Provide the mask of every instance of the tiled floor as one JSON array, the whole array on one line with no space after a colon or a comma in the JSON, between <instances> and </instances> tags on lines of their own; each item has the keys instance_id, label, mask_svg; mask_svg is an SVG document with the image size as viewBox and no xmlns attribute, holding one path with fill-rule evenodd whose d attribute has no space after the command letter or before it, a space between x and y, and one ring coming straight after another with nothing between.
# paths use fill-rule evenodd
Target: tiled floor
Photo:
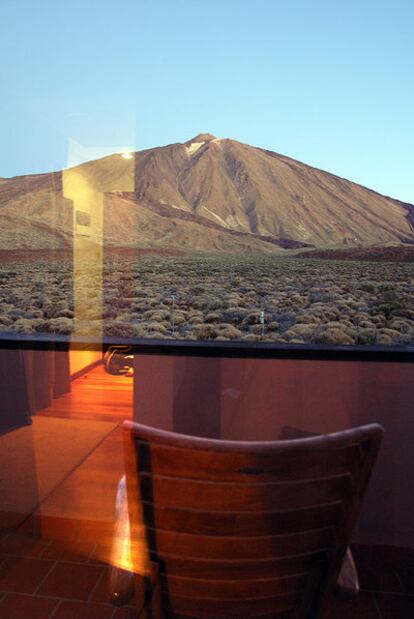
<instances>
[{"instance_id":1,"label":"tiled floor","mask_svg":"<svg viewBox=\"0 0 414 619\"><path fill-rule=\"evenodd\" d=\"M414 550L406 548L367 546L356 546L353 551L360 578L360 583L363 590L372 592L373 601L377 610L377 619L405 619L414 617Z\"/></svg>"},{"instance_id":2,"label":"tiled floor","mask_svg":"<svg viewBox=\"0 0 414 619\"><path fill-rule=\"evenodd\" d=\"M77 543L62 541L39 539L36 534L29 534L27 526L24 533L16 532L3 535L0 541L0 619L54 619L58 618L77 619L129 619L137 615L132 606L117 608L111 602L108 565L96 558L97 544L85 542Z\"/></svg>"},{"instance_id":3,"label":"tiled floor","mask_svg":"<svg viewBox=\"0 0 414 619\"><path fill-rule=\"evenodd\" d=\"M133 606L116 607L112 604L108 580L111 545L114 529L114 507L117 484L124 471L123 462L122 429L118 428L110 434L86 460L50 494L35 513L26 519L17 531L0 534L0 619L131 619L137 615ZM359 546L354 548L354 555L359 570L362 592L357 601L338 600L329 619L412 619L414 615L414 550ZM93 409L87 408L85 392L100 390L106 377L98 367L89 377L79 379L71 395L44 412L52 416L54 409L60 417L83 415L93 419ZM103 418L120 421L131 414L129 401L132 385L122 381L119 409L116 405L116 378L111 377L100 403Z\"/></svg>"},{"instance_id":4,"label":"tiled floor","mask_svg":"<svg viewBox=\"0 0 414 619\"><path fill-rule=\"evenodd\" d=\"M109 583L109 566L100 560L101 552L98 545L88 542L70 543L41 539L26 526L22 532L9 533L0 538L0 619L54 619L58 618L77 619L130 619L137 616L133 606L129 605L119 608L112 606ZM393 549L385 547L354 546L353 550L361 581L362 591L358 601L338 600L329 619L412 619L414 615L414 551L406 549Z\"/></svg>"},{"instance_id":5,"label":"tiled floor","mask_svg":"<svg viewBox=\"0 0 414 619\"><path fill-rule=\"evenodd\" d=\"M95 561L93 547L81 546L79 555L69 556L65 547L54 541L35 540L20 534L11 534L0 540L0 618L5 619L129 619L137 616L133 606L114 607L111 602L108 584L108 567ZM359 547L354 549L364 590L356 602L339 600L332 610L332 619L410 619L414 616L414 592L411 583L403 578L399 572L413 576L414 552L400 551L406 558L396 565L392 564L389 557L384 562L384 549L377 549L376 553L371 549ZM373 562L377 565L374 571Z\"/></svg>"}]
</instances>

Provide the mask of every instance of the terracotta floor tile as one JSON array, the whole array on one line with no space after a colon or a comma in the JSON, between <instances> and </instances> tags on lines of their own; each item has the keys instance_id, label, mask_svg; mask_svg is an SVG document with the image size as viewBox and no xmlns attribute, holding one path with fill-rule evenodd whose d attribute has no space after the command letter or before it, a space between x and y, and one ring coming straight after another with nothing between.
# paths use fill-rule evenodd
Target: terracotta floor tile
<instances>
[{"instance_id":1,"label":"terracotta floor tile","mask_svg":"<svg viewBox=\"0 0 414 619\"><path fill-rule=\"evenodd\" d=\"M111 595L109 579L109 572L106 568L102 573L99 580L90 597L91 602L92 601L106 603L111 603Z\"/></svg>"},{"instance_id":2,"label":"terracotta floor tile","mask_svg":"<svg viewBox=\"0 0 414 619\"><path fill-rule=\"evenodd\" d=\"M359 569L361 589L371 591L378 591L394 593L402 593L404 590L401 581L398 577L397 573L381 566L377 566L376 568L366 568L363 570Z\"/></svg>"},{"instance_id":3,"label":"terracotta floor tile","mask_svg":"<svg viewBox=\"0 0 414 619\"><path fill-rule=\"evenodd\" d=\"M352 550L359 576L361 589L371 591L378 591L398 593L403 592L403 587L400 579L397 574L395 560L386 547L372 547L360 546Z\"/></svg>"},{"instance_id":4,"label":"terracotta floor tile","mask_svg":"<svg viewBox=\"0 0 414 619\"><path fill-rule=\"evenodd\" d=\"M18 528L17 532L30 537L38 538L41 537L41 532L40 519L36 516L31 515L22 522Z\"/></svg>"},{"instance_id":5,"label":"terracotta floor tile","mask_svg":"<svg viewBox=\"0 0 414 619\"><path fill-rule=\"evenodd\" d=\"M92 601L107 603L112 603L112 597L116 591L115 592L115 587L119 595L127 596L127 602L133 605L133 600L135 588L134 583L134 576L127 572L117 571L116 575L117 579L117 582L111 582L111 569L107 568L103 573L98 583L89 599Z\"/></svg>"},{"instance_id":6,"label":"terracotta floor tile","mask_svg":"<svg viewBox=\"0 0 414 619\"><path fill-rule=\"evenodd\" d=\"M95 547L95 545L87 542L81 542L69 541L65 542L51 541L49 545L44 550L42 553L42 558L74 562L87 562L91 554Z\"/></svg>"},{"instance_id":7,"label":"terracotta floor tile","mask_svg":"<svg viewBox=\"0 0 414 619\"><path fill-rule=\"evenodd\" d=\"M129 607L121 607L116 609L115 613L112 618L113 619L136 619L137 617L137 611L135 608Z\"/></svg>"},{"instance_id":8,"label":"terracotta floor tile","mask_svg":"<svg viewBox=\"0 0 414 619\"><path fill-rule=\"evenodd\" d=\"M84 602L79 602L63 601L59 606L57 610L53 615L53 619L112 619L114 608L113 606Z\"/></svg>"},{"instance_id":9,"label":"terracotta floor tile","mask_svg":"<svg viewBox=\"0 0 414 619\"><path fill-rule=\"evenodd\" d=\"M397 569L398 576L399 576L403 586L404 592L414 594L414 550L411 550L411 552L402 552L399 559ZM408 551L409 549L403 549Z\"/></svg>"},{"instance_id":10,"label":"terracotta floor tile","mask_svg":"<svg viewBox=\"0 0 414 619\"><path fill-rule=\"evenodd\" d=\"M0 601L0 617L7 619L47 619L58 603L58 600L18 594L9 594Z\"/></svg>"},{"instance_id":11,"label":"terracotta floor tile","mask_svg":"<svg viewBox=\"0 0 414 619\"><path fill-rule=\"evenodd\" d=\"M102 564L106 565L110 564L112 553L113 551L112 544L110 545L96 544L89 558L88 563L102 565Z\"/></svg>"},{"instance_id":12,"label":"terracotta floor tile","mask_svg":"<svg viewBox=\"0 0 414 619\"><path fill-rule=\"evenodd\" d=\"M110 546L114 535L114 522L104 522L85 520L80 522L79 529L79 540L89 542L106 546ZM96 510L99 510L98 505Z\"/></svg>"},{"instance_id":13,"label":"terracotta floor tile","mask_svg":"<svg viewBox=\"0 0 414 619\"><path fill-rule=\"evenodd\" d=\"M50 543L45 540L37 539L29 535L25 535L21 533L9 533L8 535L0 540L0 553L7 555L19 556L22 557L39 557Z\"/></svg>"},{"instance_id":14,"label":"terracotta floor tile","mask_svg":"<svg viewBox=\"0 0 414 619\"><path fill-rule=\"evenodd\" d=\"M414 596L398 595L394 594L378 593L376 596L377 601L381 614L382 619L413 619L414 615Z\"/></svg>"},{"instance_id":15,"label":"terracotta floor tile","mask_svg":"<svg viewBox=\"0 0 414 619\"><path fill-rule=\"evenodd\" d=\"M414 561L414 549L403 547L384 545L368 545L359 544L355 545L352 545L352 550L355 560L361 559L365 562L368 561L371 565L377 563L391 568L396 569L402 564L404 564L408 561L411 565Z\"/></svg>"},{"instance_id":16,"label":"terracotta floor tile","mask_svg":"<svg viewBox=\"0 0 414 619\"><path fill-rule=\"evenodd\" d=\"M403 567L398 571L398 575L401 581L403 588L404 593L408 593L409 594L414 595L414 566L411 568L407 567Z\"/></svg>"},{"instance_id":17,"label":"terracotta floor tile","mask_svg":"<svg viewBox=\"0 0 414 619\"><path fill-rule=\"evenodd\" d=\"M0 590L8 592L29 593L33 593L49 571L53 565L52 561L37 559L25 558L7 557L0 568Z\"/></svg>"},{"instance_id":18,"label":"terracotta floor tile","mask_svg":"<svg viewBox=\"0 0 414 619\"><path fill-rule=\"evenodd\" d=\"M373 594L369 592L362 592L356 600L347 600L337 599L334 604L330 613L326 619L381 619L376 606Z\"/></svg>"},{"instance_id":19,"label":"terracotta floor tile","mask_svg":"<svg viewBox=\"0 0 414 619\"><path fill-rule=\"evenodd\" d=\"M42 538L47 539L61 541L77 541L79 534L79 521L71 518L51 516L43 514L38 516L40 523L41 534Z\"/></svg>"},{"instance_id":20,"label":"terracotta floor tile","mask_svg":"<svg viewBox=\"0 0 414 619\"><path fill-rule=\"evenodd\" d=\"M96 566L73 563L57 563L48 576L36 592L36 594L50 596L81 600L86 600L97 583L103 568Z\"/></svg>"}]
</instances>

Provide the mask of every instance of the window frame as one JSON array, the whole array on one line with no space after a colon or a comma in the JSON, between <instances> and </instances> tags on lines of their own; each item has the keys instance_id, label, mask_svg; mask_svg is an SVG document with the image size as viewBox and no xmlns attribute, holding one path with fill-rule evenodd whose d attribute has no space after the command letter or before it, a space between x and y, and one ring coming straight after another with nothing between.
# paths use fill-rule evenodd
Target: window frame
<instances>
[{"instance_id":1,"label":"window frame","mask_svg":"<svg viewBox=\"0 0 414 619\"><path fill-rule=\"evenodd\" d=\"M252 342L248 344L241 342L224 342L181 340L165 340L113 337L104 337L99 339L64 336L55 334L43 335L13 334L9 333L0 333L0 349L64 350L101 350L110 345L129 345L132 349L132 354L136 355L205 357L253 359L268 359L338 361L385 362L414 363L414 346L376 346L360 345L288 344L284 345L262 342Z\"/></svg>"}]
</instances>

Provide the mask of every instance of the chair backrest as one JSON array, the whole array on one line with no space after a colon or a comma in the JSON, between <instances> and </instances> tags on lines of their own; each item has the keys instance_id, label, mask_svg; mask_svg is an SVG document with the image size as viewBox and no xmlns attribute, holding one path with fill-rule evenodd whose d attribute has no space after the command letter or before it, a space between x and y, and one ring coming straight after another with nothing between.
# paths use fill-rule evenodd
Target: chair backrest
<instances>
[{"instance_id":1,"label":"chair backrest","mask_svg":"<svg viewBox=\"0 0 414 619\"><path fill-rule=\"evenodd\" d=\"M134 443L140 496L150 557L159 567L163 604L168 616L218 619L232 617L295 617L320 616L338 576L382 437L382 427L376 424L331 434L296 440L265 442L238 442L197 438L163 431L126 421L125 428Z\"/></svg>"}]
</instances>

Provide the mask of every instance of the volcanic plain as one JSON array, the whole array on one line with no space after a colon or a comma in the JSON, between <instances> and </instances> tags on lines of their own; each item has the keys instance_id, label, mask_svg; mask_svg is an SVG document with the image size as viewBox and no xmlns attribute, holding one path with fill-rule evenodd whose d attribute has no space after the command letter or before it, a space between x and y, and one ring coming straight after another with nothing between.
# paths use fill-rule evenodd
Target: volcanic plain
<instances>
[{"instance_id":1,"label":"volcanic plain","mask_svg":"<svg viewBox=\"0 0 414 619\"><path fill-rule=\"evenodd\" d=\"M87 337L101 331L111 337L216 341L264 342L284 344L385 345L409 346L414 344L414 266L412 262L364 262L287 257L270 254L246 256L231 254L201 254L196 253L181 256L129 255L113 255L107 258L103 274L87 268L77 276L77 302L81 304L81 320L76 313L71 262L43 260L3 262L0 268L0 333L77 335Z\"/></svg>"}]
</instances>

